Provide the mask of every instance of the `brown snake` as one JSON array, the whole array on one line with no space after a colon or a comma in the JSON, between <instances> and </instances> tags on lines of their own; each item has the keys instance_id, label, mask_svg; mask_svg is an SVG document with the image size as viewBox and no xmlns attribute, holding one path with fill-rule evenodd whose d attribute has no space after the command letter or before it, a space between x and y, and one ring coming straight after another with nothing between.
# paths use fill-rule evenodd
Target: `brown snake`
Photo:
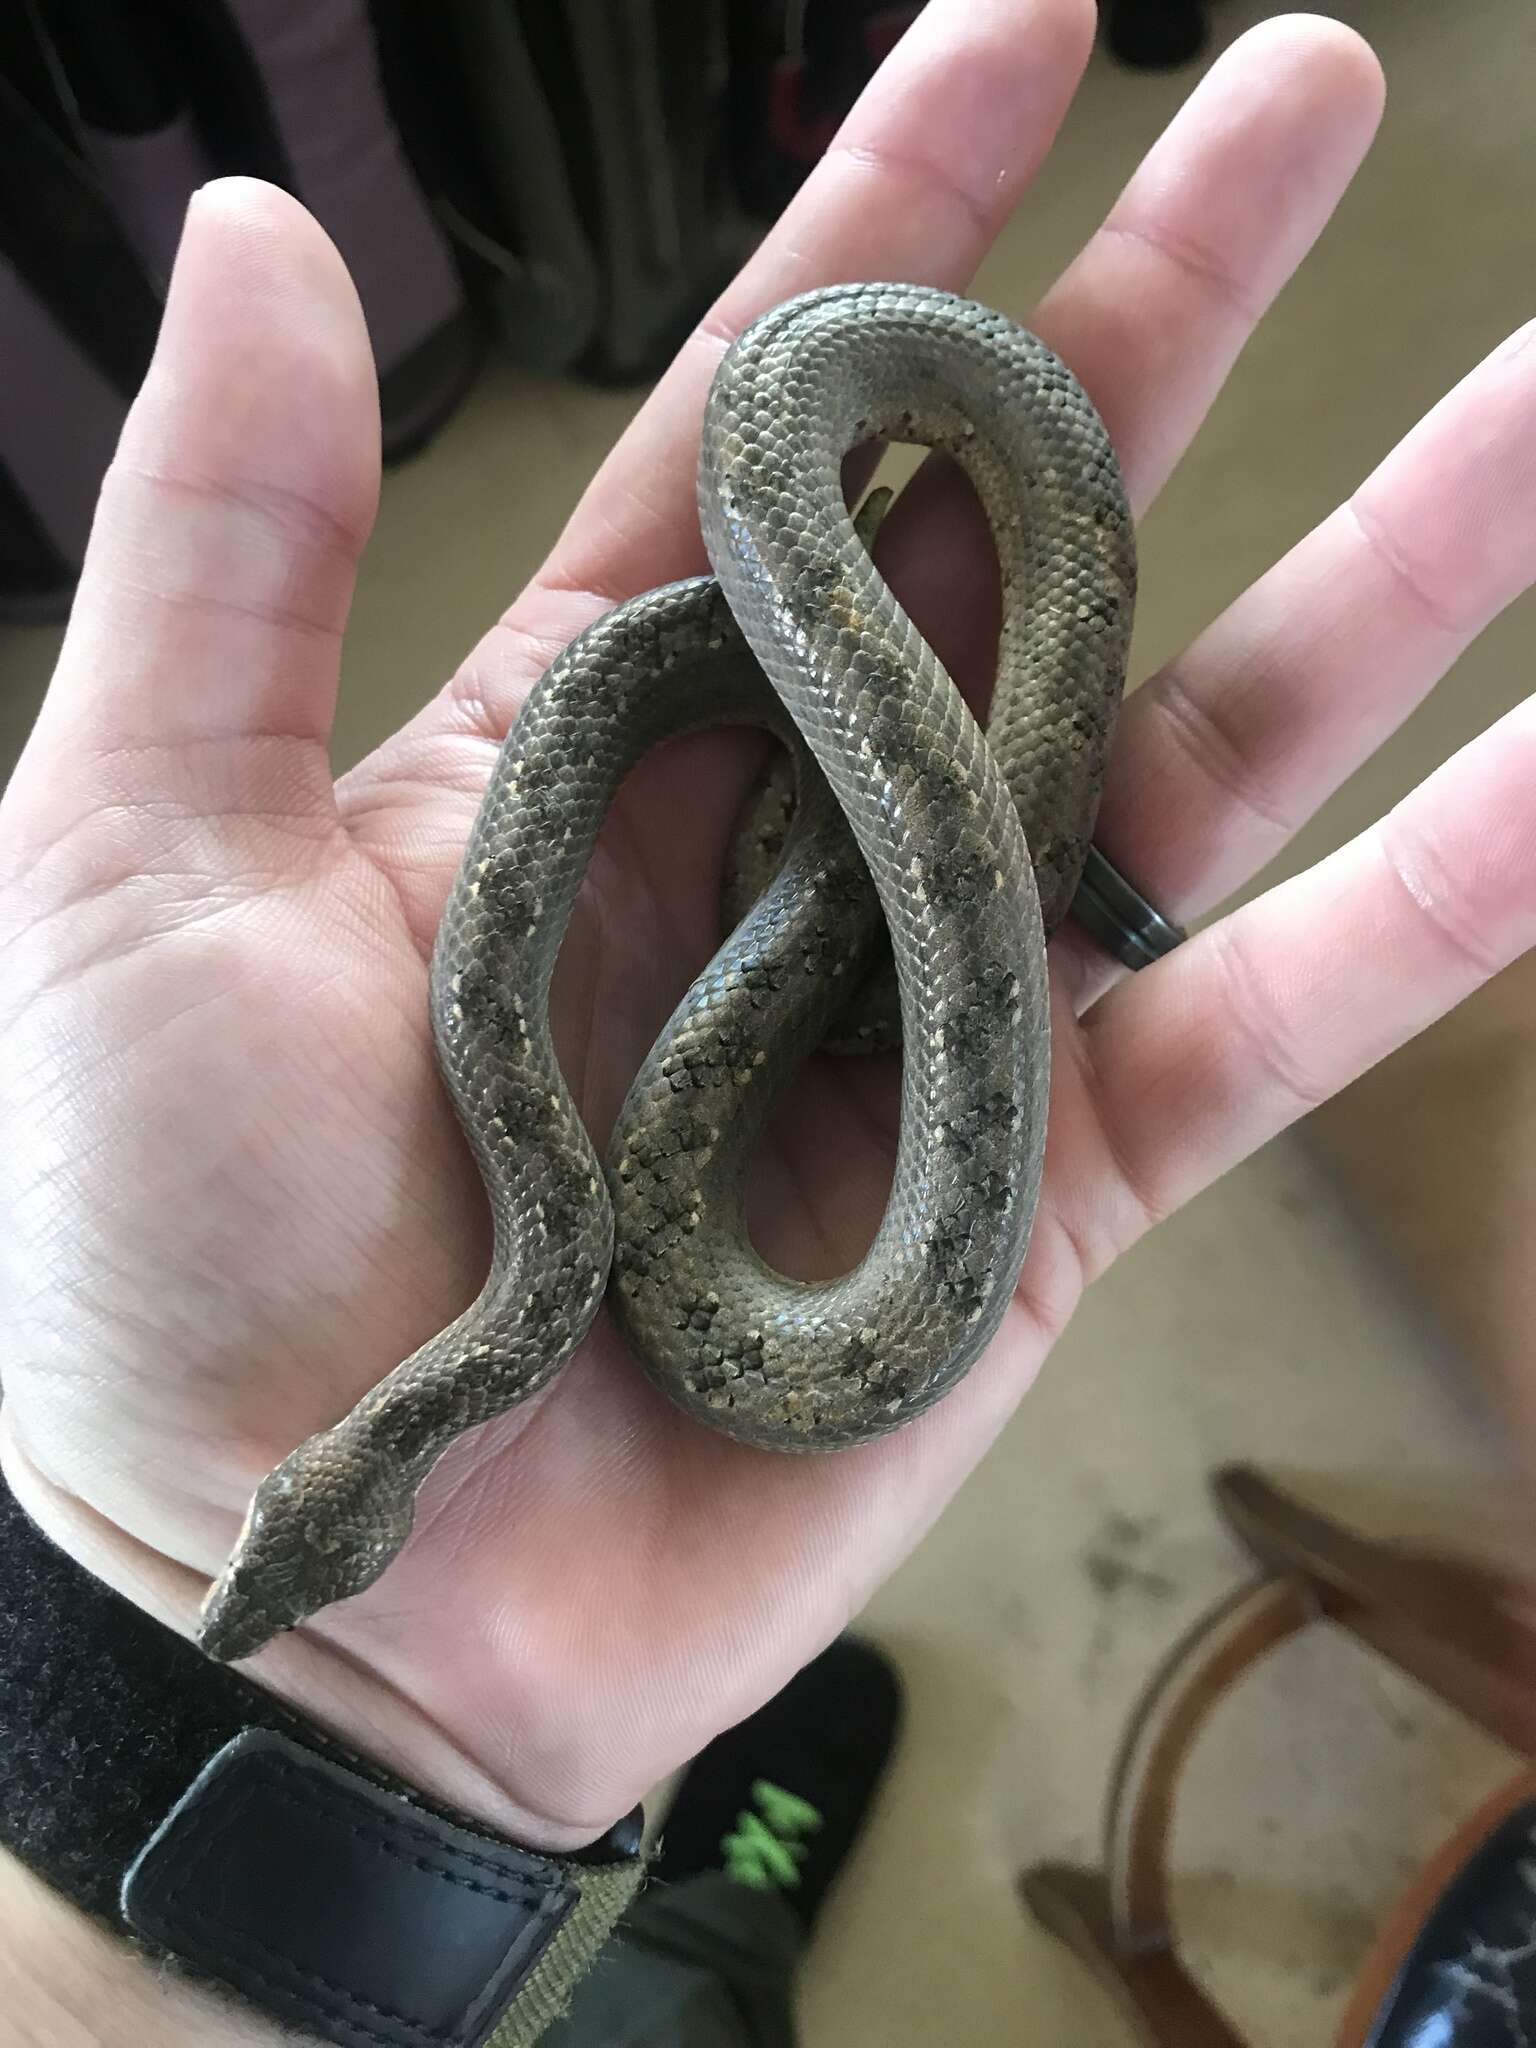
<instances>
[{"instance_id":1,"label":"brown snake","mask_svg":"<svg viewBox=\"0 0 1536 2048\"><path fill-rule=\"evenodd\" d=\"M441 1071L484 1180L495 1223L491 1272L475 1304L261 1483L230 1562L205 1602L199 1641L210 1655L230 1660L374 1581L406 1540L418 1487L450 1441L544 1388L583 1338L604 1297L648 1376L700 1421L755 1445L803 1450L861 1443L918 1415L959 1380L995 1333L1025 1255L1041 1176L1049 1073L1045 940L1069 907L1088 847L1122 687L1134 592L1134 539L1117 464L1092 402L1046 345L993 311L927 287L863 284L808 293L757 320L721 361L704 414L699 481L700 518L714 574L654 589L603 616L559 656L527 701L495 766L436 940L429 997ZM582 1125L551 1050L546 1007L553 965L597 835L621 781L655 743L714 722L761 724L782 738L795 760L798 804L779 872L682 1001L632 1086L603 1167ZM745 1172L771 1103L801 1062L846 1022L885 928L891 937L905 1050L898 1150L887 1208L866 1258L844 1278L814 1286L777 1274L752 1249L741 1222ZM871 561L845 508L840 469L850 449L881 437L947 450L967 471L990 522L1001 568L1003 619L992 711L985 736Z\"/></svg>"}]
</instances>

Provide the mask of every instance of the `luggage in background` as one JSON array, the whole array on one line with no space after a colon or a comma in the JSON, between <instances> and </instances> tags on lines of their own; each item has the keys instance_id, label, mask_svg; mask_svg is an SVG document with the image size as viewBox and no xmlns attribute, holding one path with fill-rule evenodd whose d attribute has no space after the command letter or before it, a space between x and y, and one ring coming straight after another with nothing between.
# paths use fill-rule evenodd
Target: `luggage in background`
<instances>
[{"instance_id":1,"label":"luggage in background","mask_svg":"<svg viewBox=\"0 0 1536 2048\"><path fill-rule=\"evenodd\" d=\"M728 148L729 0L446 0L427 11L408 0L376 0L375 13L392 100L440 216L450 227L486 316L513 360L536 372L567 371L605 381L637 382L659 373L687 329L740 262L757 231L736 197Z\"/></svg>"},{"instance_id":2,"label":"luggage in background","mask_svg":"<svg viewBox=\"0 0 1536 2048\"><path fill-rule=\"evenodd\" d=\"M0 610L9 617L54 617L67 608L101 475L151 352L164 285L189 193L209 177L236 171L265 177L298 195L335 239L357 283L379 367L386 458L399 458L427 439L467 389L482 347L448 242L408 162L386 101L365 0L15 0L0 13Z\"/></svg>"},{"instance_id":3,"label":"luggage in background","mask_svg":"<svg viewBox=\"0 0 1536 2048\"><path fill-rule=\"evenodd\" d=\"M870 72L918 8L863 0L432 0L12 0L0 9L0 618L56 618L68 607L101 476L152 349L163 291L189 193L210 176L255 174L295 192L333 236L357 283L379 367L386 460L420 447L452 411L473 377L484 336L526 370L628 382L653 377L809 168Z\"/></svg>"}]
</instances>

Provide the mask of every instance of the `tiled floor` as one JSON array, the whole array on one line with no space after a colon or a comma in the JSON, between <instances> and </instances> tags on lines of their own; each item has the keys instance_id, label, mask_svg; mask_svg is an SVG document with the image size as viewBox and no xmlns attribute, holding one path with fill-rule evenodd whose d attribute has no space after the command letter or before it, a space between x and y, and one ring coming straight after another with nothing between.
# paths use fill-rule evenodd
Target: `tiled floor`
<instances>
[{"instance_id":1,"label":"tiled floor","mask_svg":"<svg viewBox=\"0 0 1536 2048\"><path fill-rule=\"evenodd\" d=\"M899 1655L911 1689L910 1729L888 1798L807 1973L805 2011L810 2048L898 2048L930 2041L1108 2048L1129 2038L1098 1990L1019 1916L1011 1876L1025 1859L1089 1849L1110 1751L1136 1687L1159 1652L1242 1568L1204 1504L1202 1474L1233 1455L1263 1459L1381 1528L1465 1529L1505 1451L1472 1394L1472 1373L1307 1142L1276 1145L1143 1246L1096 1290L1036 1391L944 1522L875 1602L867 1623ZM1526 0L1349 0L1339 6L1381 49L1392 93L1382 140L1332 228L1252 347L1145 531L1138 668L1155 664L1329 508L1438 394L1531 309L1536 250L1531 97L1536 61ZM1491 1747L1338 1642L1307 1642L1258 1678L1212 1730L1177 1843L1190 1945L1215 1987L1265 2048L1321 2043L1371 1923L1418 1850L1489 1781L1499 1762ZM337 759L348 760L417 704L535 563L633 401L494 371L431 453L390 480L348 647ZM1191 80L1135 77L1098 62L1040 191L984 270L979 293L1020 314L1090 227ZM1500 622L1435 699L1304 835L1299 861L1350 832L1530 685L1534 614L1527 605ZM0 637L0 747L19 737L52 654L50 634ZM1376 1117L1350 1110L1333 1126L1357 1161L1385 1155L1390 1096ZM1219 10L1223 37L1270 9L1234 0Z\"/></svg>"}]
</instances>

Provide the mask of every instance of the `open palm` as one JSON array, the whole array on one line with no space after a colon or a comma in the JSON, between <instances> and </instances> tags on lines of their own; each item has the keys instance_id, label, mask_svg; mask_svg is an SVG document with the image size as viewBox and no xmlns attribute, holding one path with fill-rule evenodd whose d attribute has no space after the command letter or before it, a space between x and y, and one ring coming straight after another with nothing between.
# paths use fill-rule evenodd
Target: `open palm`
<instances>
[{"instance_id":1,"label":"open palm","mask_svg":"<svg viewBox=\"0 0 1536 2048\"><path fill-rule=\"evenodd\" d=\"M1089 0L932 0L789 213L663 380L530 587L423 713L336 786L326 756L341 631L377 488L375 396L363 322L335 252L292 201L243 181L210 186L193 204L157 358L106 484L88 565L51 695L0 811L0 1323L8 1331L4 1464L19 1497L61 1543L173 1625L188 1630L258 1478L469 1301L489 1250L481 1191L432 1068L425 972L436 920L497 745L547 659L609 603L702 565L691 491L703 392L726 340L766 304L831 279L892 276L961 288L1047 150L1092 38ZM460 1806L556 1847L593 1837L702 1740L751 1708L837 1630L930 1523L1015 1405L1087 1281L1162 1214L1454 1003L1536 938L1536 725L1528 705L1454 760L1370 834L1128 981L1070 932L1056 942L1055 1086L1045 1194L1020 1292L988 1357L941 1407L881 1444L813 1460L742 1449L667 1408L603 1322L548 1396L457 1445L427 1485L411 1546L373 1590L264 1652L253 1673ZM1393 726L1536 569L1536 356L1523 335L1474 372L1353 497L1127 707L1099 837L1173 916L1194 916L1242 883ZM1303 18L1257 30L1218 64L1032 323L1075 367L1104 412L1140 508L1172 468L1258 315L1320 228L1367 144L1380 96L1370 53L1338 26ZM557 976L556 1043L590 1128L605 1131L660 1022L717 942L719 856L760 751L745 735L680 741L641 768L606 830ZM858 1258L882 1206L895 1137L894 1075L875 1062L814 1067L780 1116L756 1172L753 1227L766 1254L805 1278L830 1276ZM984 655L990 567L970 500L936 472L894 514L882 561L960 674Z\"/></svg>"}]
</instances>

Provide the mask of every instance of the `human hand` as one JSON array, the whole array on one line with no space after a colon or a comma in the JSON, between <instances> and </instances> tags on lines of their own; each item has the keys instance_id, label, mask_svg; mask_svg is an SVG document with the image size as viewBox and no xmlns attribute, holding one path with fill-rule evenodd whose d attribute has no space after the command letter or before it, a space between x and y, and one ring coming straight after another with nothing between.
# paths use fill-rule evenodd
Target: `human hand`
<instances>
[{"instance_id":1,"label":"human hand","mask_svg":"<svg viewBox=\"0 0 1536 2048\"><path fill-rule=\"evenodd\" d=\"M436 920L497 744L547 659L610 602L701 566L692 492L702 396L726 340L765 305L837 277L897 276L961 287L1042 160L1086 56L1094 12L1085 0L932 0L795 204L657 389L533 582L436 700L337 786L326 757L340 634L377 487L373 377L357 302L325 238L277 192L217 184L193 205L158 355L110 478L54 689L0 811L0 1246L6 1358L5 1471L56 1540L173 1626L189 1631L258 1478L468 1303L488 1245L479 1186L432 1069L425 972ZM413 1542L376 1587L263 1652L252 1673L416 1782L512 1833L557 1847L589 1839L831 1637L932 1521L1016 1404L1086 1283L1159 1217L1453 1004L1536 938L1530 706L1457 757L1369 834L1128 981L1070 931L1056 941L1055 1081L1045 1191L1019 1293L988 1356L939 1408L880 1444L808 1461L738 1447L668 1408L602 1323L548 1396L455 1446L423 1492ZM1354 496L1126 707L1099 839L1171 916L1191 918L1242 883L1411 708L1536 563L1536 355L1525 333L1472 374ZM1167 477L1259 314L1321 227L1365 147L1380 103L1376 66L1356 38L1324 21L1288 20L1249 35L1214 69L1067 276L1029 320L1081 375L1108 422L1139 510ZM591 1129L604 1132L659 1023L715 945L719 856L759 750L740 736L681 741L639 771L611 820L566 946L556 990L556 1042ZM845 1063L807 1075L757 1163L756 1240L789 1271L822 1278L857 1258L882 1203L895 1125L891 1071ZM970 501L939 471L891 514L881 562L958 674L983 655L989 569Z\"/></svg>"}]
</instances>

